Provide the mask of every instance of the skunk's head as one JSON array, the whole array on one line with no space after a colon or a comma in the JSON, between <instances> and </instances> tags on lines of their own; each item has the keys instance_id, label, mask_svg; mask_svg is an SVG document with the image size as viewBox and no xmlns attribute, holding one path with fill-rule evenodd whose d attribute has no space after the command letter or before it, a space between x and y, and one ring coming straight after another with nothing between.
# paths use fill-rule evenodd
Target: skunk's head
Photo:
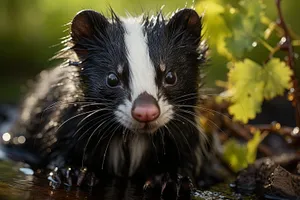
<instances>
[{"instance_id":1,"label":"skunk's head","mask_svg":"<svg viewBox=\"0 0 300 200\"><path fill-rule=\"evenodd\" d=\"M72 22L71 33L73 48L81 62L83 79L87 98L92 99L100 104L106 104L106 108L117 124L121 125L134 132L152 133L164 126L176 116L178 108L183 104L185 110L191 110L196 103L198 94L199 68L203 57L199 48L201 33L201 18L193 9L184 9L176 12L167 20L160 14L154 17L119 18L112 11L112 18L108 19L97 12L89 10L82 11L76 15Z\"/></svg>"}]
</instances>

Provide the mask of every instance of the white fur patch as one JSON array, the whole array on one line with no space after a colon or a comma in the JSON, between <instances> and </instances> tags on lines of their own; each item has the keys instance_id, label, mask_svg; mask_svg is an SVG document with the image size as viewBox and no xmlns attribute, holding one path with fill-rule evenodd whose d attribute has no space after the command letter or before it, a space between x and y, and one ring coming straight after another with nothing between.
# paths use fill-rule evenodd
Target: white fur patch
<instances>
[{"instance_id":1,"label":"white fur patch","mask_svg":"<svg viewBox=\"0 0 300 200\"><path fill-rule=\"evenodd\" d=\"M142 161L144 156L146 156L150 146L149 141L149 137L144 135L136 135L132 138L129 151L130 150L131 159L130 160L129 176L135 175L134 174L140 165Z\"/></svg>"},{"instance_id":2,"label":"white fur patch","mask_svg":"<svg viewBox=\"0 0 300 200\"><path fill-rule=\"evenodd\" d=\"M158 99L158 88L155 82L156 72L150 57L147 42L147 36L143 31L143 27L141 24L141 18L128 18L123 20L123 25L125 29L125 35L124 35L127 52L130 72L129 79L130 80L129 85L131 93L131 100L125 99L123 103L119 105L115 113L115 115L119 122L135 133L131 139L129 144L130 162L128 175L132 176L139 167L143 159L149 152L149 148L152 148L147 134L155 133L157 129L163 126L173 118L174 111L173 110L173 106L169 104L167 100L162 97ZM133 103L138 96L145 92L153 96L157 101L161 112L159 117L154 121L147 124L150 129L144 130L145 124L137 121L131 116L131 112ZM124 164L124 152L117 142L112 142L111 147L112 158L110 160L111 166L115 174L119 174Z\"/></svg>"},{"instance_id":3,"label":"white fur patch","mask_svg":"<svg viewBox=\"0 0 300 200\"><path fill-rule=\"evenodd\" d=\"M152 133L156 131L160 127L164 125L172 118L173 114L172 105L169 104L168 101L162 98L158 99L158 88L155 82L156 72L152 62L149 55L149 51L147 43L147 35L143 32L142 17L138 18L127 18L123 20L123 25L125 29L125 33L124 38L127 51L127 58L129 62L130 77L129 78L130 82L129 85L131 92L131 101L127 99L123 104L119 105L118 109L115 114L120 122L126 127L137 132L142 131L144 124L139 122L132 118L131 113L132 104L137 97L141 94L145 92L153 96L158 102L160 108L161 114L156 121L149 123L149 125L151 128L148 132Z\"/></svg>"},{"instance_id":4,"label":"white fur patch","mask_svg":"<svg viewBox=\"0 0 300 200\"><path fill-rule=\"evenodd\" d=\"M115 137L112 141L109 147L109 155L108 159L110 168L111 168L115 175L122 176L122 168L124 167L125 159L124 152L122 147L122 143L123 144L121 140L122 138Z\"/></svg>"},{"instance_id":5,"label":"white fur patch","mask_svg":"<svg viewBox=\"0 0 300 200\"><path fill-rule=\"evenodd\" d=\"M131 18L124 20L124 27L126 32L125 35L125 43L128 55L127 59L128 59L129 63L130 73L130 86L132 94L132 99L136 99L140 94L146 91L147 93L152 95L155 98L157 98L157 87L155 83L155 69L151 61L149 54L147 42L147 35L143 32L143 28L141 24L141 18Z\"/></svg>"},{"instance_id":6,"label":"white fur patch","mask_svg":"<svg viewBox=\"0 0 300 200\"><path fill-rule=\"evenodd\" d=\"M108 155L109 166L113 173L119 176L133 176L140 165L144 157L149 153L149 149L151 144L147 135L139 134L134 134L136 135L127 136L131 138L130 139L128 145L129 150L130 154L130 162L128 174L123 174L124 169L125 165L125 159L124 150L122 146L123 142L122 141L122 137L115 137L112 141L109 148L109 157Z\"/></svg>"}]
</instances>

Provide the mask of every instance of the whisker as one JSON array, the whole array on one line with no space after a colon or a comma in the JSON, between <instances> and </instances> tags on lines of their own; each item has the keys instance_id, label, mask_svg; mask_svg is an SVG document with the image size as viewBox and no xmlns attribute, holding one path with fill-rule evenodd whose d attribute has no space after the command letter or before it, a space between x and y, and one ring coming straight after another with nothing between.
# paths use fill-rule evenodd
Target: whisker
<instances>
[{"instance_id":1,"label":"whisker","mask_svg":"<svg viewBox=\"0 0 300 200\"><path fill-rule=\"evenodd\" d=\"M56 132L67 123L72 120L76 118L90 113L94 111L86 111L88 112L81 113L69 118L69 119L65 121L57 128Z\"/></svg>"},{"instance_id":2,"label":"whisker","mask_svg":"<svg viewBox=\"0 0 300 200\"><path fill-rule=\"evenodd\" d=\"M211 123L220 131L225 134L226 134L218 125L211 120L210 119L206 119ZM179 111L192 115L194 117L199 118L201 117L189 111L187 111L182 109Z\"/></svg>"},{"instance_id":3,"label":"whisker","mask_svg":"<svg viewBox=\"0 0 300 200\"><path fill-rule=\"evenodd\" d=\"M90 140L94 134L94 132L93 132L88 139L83 151L82 162L82 168L84 165L84 160L86 152L86 150Z\"/></svg>"},{"instance_id":4,"label":"whisker","mask_svg":"<svg viewBox=\"0 0 300 200\"><path fill-rule=\"evenodd\" d=\"M78 141L79 141L91 130L95 127L98 126L99 123L101 123L101 121L99 122L94 124L82 133L77 140ZM73 139L80 131L84 126L83 125L80 129L80 130L77 130L73 135Z\"/></svg>"},{"instance_id":5,"label":"whisker","mask_svg":"<svg viewBox=\"0 0 300 200\"><path fill-rule=\"evenodd\" d=\"M91 100L96 101L107 102L105 103L112 102L112 103L115 102L111 99L109 99L101 97L94 98L92 97L84 97L85 100Z\"/></svg>"},{"instance_id":6,"label":"whisker","mask_svg":"<svg viewBox=\"0 0 300 200\"><path fill-rule=\"evenodd\" d=\"M173 99L174 102L176 102L180 100L181 101L185 101L180 99L190 97L192 96L193 98L197 98L199 94L197 93L190 93L188 94L182 95Z\"/></svg>"},{"instance_id":7,"label":"whisker","mask_svg":"<svg viewBox=\"0 0 300 200\"><path fill-rule=\"evenodd\" d=\"M130 130L128 128L124 127L123 136L123 141L126 142L127 140L127 135L129 134Z\"/></svg>"},{"instance_id":8,"label":"whisker","mask_svg":"<svg viewBox=\"0 0 300 200\"><path fill-rule=\"evenodd\" d=\"M78 126L80 126L83 121L84 123L84 121L92 116L97 113L105 110L106 111L111 111L111 109L104 108L102 109L98 109L93 112L89 114L80 121L77 125Z\"/></svg>"},{"instance_id":9,"label":"whisker","mask_svg":"<svg viewBox=\"0 0 300 200\"><path fill-rule=\"evenodd\" d=\"M102 169L104 169L104 164L107 153L107 150L111 142L111 140L115 134L117 130L120 126L121 125L117 126L113 132L113 133L110 138L106 147L103 157L102 165Z\"/></svg>"},{"instance_id":10,"label":"whisker","mask_svg":"<svg viewBox=\"0 0 300 200\"><path fill-rule=\"evenodd\" d=\"M167 154L166 153L165 148L165 140L164 142L165 138L165 130L160 128L159 127L158 131L160 134L162 142L163 150L163 155Z\"/></svg>"},{"instance_id":11,"label":"whisker","mask_svg":"<svg viewBox=\"0 0 300 200\"><path fill-rule=\"evenodd\" d=\"M102 134L100 138L94 148L92 152L93 155L94 153L97 149L98 145L99 145L101 140L107 138L103 136L108 136L109 134L110 129L114 126L112 125L115 125L117 122L114 117L110 116L111 117L104 127L102 128L106 130L106 132ZM105 128L111 123L112 123L107 129Z\"/></svg>"},{"instance_id":12,"label":"whisker","mask_svg":"<svg viewBox=\"0 0 300 200\"><path fill-rule=\"evenodd\" d=\"M196 131L197 129L200 135L201 133L205 138L205 139L208 143L209 141L205 134L202 134L203 133L202 132L198 126L199 125L195 124L196 123L187 118L183 116L176 113L174 114L190 124L191 125L195 128L196 128ZM180 121L179 119L178 121Z\"/></svg>"},{"instance_id":13,"label":"whisker","mask_svg":"<svg viewBox=\"0 0 300 200\"><path fill-rule=\"evenodd\" d=\"M177 104L173 106L180 107L195 108L209 112L210 112L221 115L222 116L230 120L232 120L230 117L222 113L215 110L199 106L185 105L184 105Z\"/></svg>"},{"instance_id":14,"label":"whisker","mask_svg":"<svg viewBox=\"0 0 300 200\"><path fill-rule=\"evenodd\" d=\"M92 105L96 104L101 105L107 105L107 103L101 103L86 101L76 101L70 102L62 101L58 101L54 103L53 103L45 108L43 111L44 112L51 109L57 107L55 106L66 105L70 105L83 104Z\"/></svg>"},{"instance_id":15,"label":"whisker","mask_svg":"<svg viewBox=\"0 0 300 200\"><path fill-rule=\"evenodd\" d=\"M187 145L191 153L193 152L191 147L186 137L183 133L182 130L180 130L178 126L177 127L176 123L171 120L170 122L177 128L177 131L178 129L180 133L183 137L185 141L185 142Z\"/></svg>"},{"instance_id":16,"label":"whisker","mask_svg":"<svg viewBox=\"0 0 300 200\"><path fill-rule=\"evenodd\" d=\"M86 124L87 124L96 120L100 118L103 118L105 116L110 115L110 113L105 113L107 114L104 114L100 116L96 117L93 119L87 122L78 129L73 135L74 138L79 131L80 133L80 130L84 128ZM105 117L105 118L101 120L97 123L96 123L97 125L103 121L104 120L108 118L109 117ZM82 133L82 138L83 137L85 133L91 129L91 126L83 135ZM96 126L94 125L96 124L92 125L92 127ZM79 140L81 139L81 137L79 138L77 139Z\"/></svg>"},{"instance_id":17,"label":"whisker","mask_svg":"<svg viewBox=\"0 0 300 200\"><path fill-rule=\"evenodd\" d=\"M171 132L168 126L166 125L163 126L167 129L167 130L169 134L173 139L177 149L177 153L179 158L179 160L181 160L181 156L178 146L177 142L174 136Z\"/></svg>"},{"instance_id":18,"label":"whisker","mask_svg":"<svg viewBox=\"0 0 300 200\"><path fill-rule=\"evenodd\" d=\"M149 139L151 139L151 142L153 147L155 151L157 162L160 163L157 151L157 148L155 144L154 143L153 138L149 133L148 135Z\"/></svg>"},{"instance_id":19,"label":"whisker","mask_svg":"<svg viewBox=\"0 0 300 200\"><path fill-rule=\"evenodd\" d=\"M87 147L92 137L96 132L103 124L104 122L105 124L105 121L103 122L99 125L97 127L92 133L88 139L83 151L82 164L82 168L84 165L84 158L86 153Z\"/></svg>"},{"instance_id":20,"label":"whisker","mask_svg":"<svg viewBox=\"0 0 300 200\"><path fill-rule=\"evenodd\" d=\"M108 115L108 116L101 120L98 124L99 124L96 129L93 129L95 130L91 133L93 134L98 130L99 130L101 126L107 122L107 120L111 120L109 119L111 116L112 115ZM85 135L83 135L81 136L80 137L78 140L79 140ZM106 124L104 127L105 127L108 125Z\"/></svg>"}]
</instances>

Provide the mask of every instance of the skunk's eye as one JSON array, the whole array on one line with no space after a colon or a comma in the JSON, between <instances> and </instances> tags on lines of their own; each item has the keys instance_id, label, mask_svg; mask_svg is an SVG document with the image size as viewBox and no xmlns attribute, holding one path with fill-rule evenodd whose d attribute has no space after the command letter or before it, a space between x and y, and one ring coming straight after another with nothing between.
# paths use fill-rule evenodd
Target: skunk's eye
<instances>
[{"instance_id":1,"label":"skunk's eye","mask_svg":"<svg viewBox=\"0 0 300 200\"><path fill-rule=\"evenodd\" d=\"M165 79L165 83L169 86L175 85L177 81L177 76L175 72L172 72L170 71L166 74Z\"/></svg>"},{"instance_id":2,"label":"skunk's eye","mask_svg":"<svg viewBox=\"0 0 300 200\"><path fill-rule=\"evenodd\" d=\"M109 73L111 74L108 74L106 82L109 87L114 87L118 86L120 81L119 82L119 78L113 73Z\"/></svg>"}]
</instances>

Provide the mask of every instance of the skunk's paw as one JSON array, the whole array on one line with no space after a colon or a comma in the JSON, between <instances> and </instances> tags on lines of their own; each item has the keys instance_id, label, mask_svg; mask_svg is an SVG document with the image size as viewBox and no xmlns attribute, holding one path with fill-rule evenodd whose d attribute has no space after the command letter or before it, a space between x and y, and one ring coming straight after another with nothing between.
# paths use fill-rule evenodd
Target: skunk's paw
<instances>
[{"instance_id":1,"label":"skunk's paw","mask_svg":"<svg viewBox=\"0 0 300 200\"><path fill-rule=\"evenodd\" d=\"M155 176L148 180L146 182L143 187L144 194L143 199L144 200L157 200L161 199L162 183L162 175L157 175L159 176Z\"/></svg>"},{"instance_id":2,"label":"skunk's paw","mask_svg":"<svg viewBox=\"0 0 300 200\"><path fill-rule=\"evenodd\" d=\"M144 186L144 196L143 200L155 200L159 199L166 200L191 200L191 194L193 187L192 181L187 177L182 177L178 175L176 180L172 179L169 175L170 174L166 174L164 175L156 176L147 181Z\"/></svg>"},{"instance_id":3,"label":"skunk's paw","mask_svg":"<svg viewBox=\"0 0 300 200\"><path fill-rule=\"evenodd\" d=\"M162 199L165 200L191 200L191 193L193 189L193 185L191 179L187 177L182 177L181 175L177 175L177 180L174 180L172 179L167 176L167 178L162 188Z\"/></svg>"},{"instance_id":4,"label":"skunk's paw","mask_svg":"<svg viewBox=\"0 0 300 200\"><path fill-rule=\"evenodd\" d=\"M194 187L190 178L188 177L182 177L180 175L178 179L179 185L178 200L190 200L192 198L191 196L192 190L193 192Z\"/></svg>"},{"instance_id":5,"label":"skunk's paw","mask_svg":"<svg viewBox=\"0 0 300 200\"><path fill-rule=\"evenodd\" d=\"M61 168L56 167L49 173L48 178L50 187L56 188L60 187L62 185L68 188L69 188L75 185L79 187L84 185L89 187L92 188L98 181L95 176L94 173L89 173L86 168L82 168L78 169L69 167Z\"/></svg>"}]
</instances>

